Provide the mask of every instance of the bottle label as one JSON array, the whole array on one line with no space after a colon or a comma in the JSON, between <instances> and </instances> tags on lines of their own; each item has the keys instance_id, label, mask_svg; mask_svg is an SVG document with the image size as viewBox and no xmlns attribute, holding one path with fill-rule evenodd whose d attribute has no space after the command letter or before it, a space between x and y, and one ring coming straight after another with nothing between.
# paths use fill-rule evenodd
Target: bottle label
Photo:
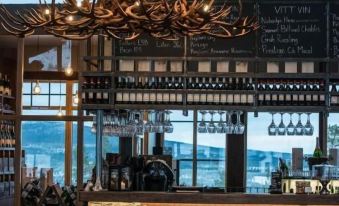
<instances>
[{"instance_id":1,"label":"bottle label","mask_svg":"<svg viewBox=\"0 0 339 206\"><path fill-rule=\"evenodd\" d=\"M284 101L284 95L283 94L279 94L279 101Z\"/></svg>"},{"instance_id":2,"label":"bottle label","mask_svg":"<svg viewBox=\"0 0 339 206\"><path fill-rule=\"evenodd\" d=\"M226 103L227 102L227 98L226 94L221 94L220 99L221 104L222 103Z\"/></svg>"},{"instance_id":3,"label":"bottle label","mask_svg":"<svg viewBox=\"0 0 339 206\"><path fill-rule=\"evenodd\" d=\"M293 101L298 101L298 95L294 94L292 96Z\"/></svg>"},{"instance_id":4,"label":"bottle label","mask_svg":"<svg viewBox=\"0 0 339 206\"><path fill-rule=\"evenodd\" d=\"M162 102L163 100L163 94L161 93L157 93L157 102Z\"/></svg>"},{"instance_id":5,"label":"bottle label","mask_svg":"<svg viewBox=\"0 0 339 206\"><path fill-rule=\"evenodd\" d=\"M169 95L170 94L166 93L164 94L163 95L163 101L165 102L169 102Z\"/></svg>"},{"instance_id":6,"label":"bottle label","mask_svg":"<svg viewBox=\"0 0 339 206\"><path fill-rule=\"evenodd\" d=\"M89 92L89 99L93 99L93 92Z\"/></svg>"},{"instance_id":7,"label":"bottle label","mask_svg":"<svg viewBox=\"0 0 339 206\"><path fill-rule=\"evenodd\" d=\"M234 99L233 94L228 94L227 97L227 103L232 104L234 103Z\"/></svg>"},{"instance_id":8,"label":"bottle label","mask_svg":"<svg viewBox=\"0 0 339 206\"><path fill-rule=\"evenodd\" d=\"M141 93L137 93L136 98L137 103L138 102L142 102L143 98L143 94Z\"/></svg>"},{"instance_id":9,"label":"bottle label","mask_svg":"<svg viewBox=\"0 0 339 206\"><path fill-rule=\"evenodd\" d=\"M212 103L213 101L213 94L208 94L207 97L207 101L208 103Z\"/></svg>"},{"instance_id":10,"label":"bottle label","mask_svg":"<svg viewBox=\"0 0 339 206\"><path fill-rule=\"evenodd\" d=\"M254 96L251 94L250 93L247 97L247 103L253 103L254 101Z\"/></svg>"},{"instance_id":11,"label":"bottle label","mask_svg":"<svg viewBox=\"0 0 339 206\"><path fill-rule=\"evenodd\" d=\"M220 101L220 95L218 94L214 94L214 101L215 103L219 103Z\"/></svg>"},{"instance_id":12,"label":"bottle label","mask_svg":"<svg viewBox=\"0 0 339 206\"><path fill-rule=\"evenodd\" d=\"M187 97L187 102L193 102L194 100L193 94L188 94Z\"/></svg>"},{"instance_id":13,"label":"bottle label","mask_svg":"<svg viewBox=\"0 0 339 206\"><path fill-rule=\"evenodd\" d=\"M264 99L264 95L263 94L259 94L259 98L258 96L259 101L263 101Z\"/></svg>"},{"instance_id":14,"label":"bottle label","mask_svg":"<svg viewBox=\"0 0 339 206\"><path fill-rule=\"evenodd\" d=\"M156 100L156 93L150 93L150 100L151 102L155 102Z\"/></svg>"},{"instance_id":15,"label":"bottle label","mask_svg":"<svg viewBox=\"0 0 339 206\"><path fill-rule=\"evenodd\" d=\"M206 97L207 99L206 94L201 94L200 97L200 102L206 102Z\"/></svg>"},{"instance_id":16,"label":"bottle label","mask_svg":"<svg viewBox=\"0 0 339 206\"><path fill-rule=\"evenodd\" d=\"M333 104L337 104L338 102L338 100L336 96L331 96L331 103Z\"/></svg>"},{"instance_id":17,"label":"bottle label","mask_svg":"<svg viewBox=\"0 0 339 206\"><path fill-rule=\"evenodd\" d=\"M117 93L116 96L116 100L119 102L121 102L123 98L122 97L122 93Z\"/></svg>"},{"instance_id":18,"label":"bottle label","mask_svg":"<svg viewBox=\"0 0 339 206\"><path fill-rule=\"evenodd\" d=\"M325 95L320 95L320 101L323 101L321 102L325 101Z\"/></svg>"},{"instance_id":19,"label":"bottle label","mask_svg":"<svg viewBox=\"0 0 339 206\"><path fill-rule=\"evenodd\" d=\"M272 101L277 101L278 99L278 95L276 94L272 94Z\"/></svg>"},{"instance_id":20,"label":"bottle label","mask_svg":"<svg viewBox=\"0 0 339 206\"><path fill-rule=\"evenodd\" d=\"M291 96L292 95L288 94L286 96L286 101L291 101Z\"/></svg>"},{"instance_id":21,"label":"bottle label","mask_svg":"<svg viewBox=\"0 0 339 206\"><path fill-rule=\"evenodd\" d=\"M318 95L313 95L312 101L313 100L314 101L318 101Z\"/></svg>"},{"instance_id":22,"label":"bottle label","mask_svg":"<svg viewBox=\"0 0 339 206\"><path fill-rule=\"evenodd\" d=\"M242 94L241 97L241 103L243 104L247 103L247 95L246 94Z\"/></svg>"},{"instance_id":23,"label":"bottle label","mask_svg":"<svg viewBox=\"0 0 339 206\"><path fill-rule=\"evenodd\" d=\"M171 93L170 96L170 102L176 102L176 94Z\"/></svg>"},{"instance_id":24,"label":"bottle label","mask_svg":"<svg viewBox=\"0 0 339 206\"><path fill-rule=\"evenodd\" d=\"M96 96L97 100L101 100L102 99L102 95L99 91L99 93L96 93Z\"/></svg>"},{"instance_id":25,"label":"bottle label","mask_svg":"<svg viewBox=\"0 0 339 206\"><path fill-rule=\"evenodd\" d=\"M305 101L305 96L303 95L299 95L299 101Z\"/></svg>"},{"instance_id":26,"label":"bottle label","mask_svg":"<svg viewBox=\"0 0 339 206\"><path fill-rule=\"evenodd\" d=\"M130 100L131 102L135 102L136 100L136 94L134 93L130 93Z\"/></svg>"},{"instance_id":27,"label":"bottle label","mask_svg":"<svg viewBox=\"0 0 339 206\"><path fill-rule=\"evenodd\" d=\"M149 102L150 99L149 94L150 93L144 93L143 96L143 101L145 102Z\"/></svg>"},{"instance_id":28,"label":"bottle label","mask_svg":"<svg viewBox=\"0 0 339 206\"><path fill-rule=\"evenodd\" d=\"M182 95L183 94L177 94L176 97L176 101L178 102L182 102L182 98L183 100Z\"/></svg>"},{"instance_id":29,"label":"bottle label","mask_svg":"<svg viewBox=\"0 0 339 206\"><path fill-rule=\"evenodd\" d=\"M271 101L271 95L269 94L265 94L265 100L267 101Z\"/></svg>"},{"instance_id":30,"label":"bottle label","mask_svg":"<svg viewBox=\"0 0 339 206\"><path fill-rule=\"evenodd\" d=\"M309 94L307 95L306 96L306 101L311 101L312 100L312 96Z\"/></svg>"}]
</instances>

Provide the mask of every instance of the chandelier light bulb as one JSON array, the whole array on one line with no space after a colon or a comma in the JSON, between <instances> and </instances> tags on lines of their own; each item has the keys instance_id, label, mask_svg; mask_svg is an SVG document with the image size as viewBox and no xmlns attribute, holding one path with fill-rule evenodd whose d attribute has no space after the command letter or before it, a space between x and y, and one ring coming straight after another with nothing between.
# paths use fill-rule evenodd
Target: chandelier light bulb
<instances>
[{"instance_id":1,"label":"chandelier light bulb","mask_svg":"<svg viewBox=\"0 0 339 206\"><path fill-rule=\"evenodd\" d=\"M63 116L63 111L62 113L61 106L57 114L58 118L59 117Z\"/></svg>"},{"instance_id":2,"label":"chandelier light bulb","mask_svg":"<svg viewBox=\"0 0 339 206\"><path fill-rule=\"evenodd\" d=\"M68 23L69 22L72 22L74 19L75 18L71 15L70 14L67 18Z\"/></svg>"},{"instance_id":3,"label":"chandelier light bulb","mask_svg":"<svg viewBox=\"0 0 339 206\"><path fill-rule=\"evenodd\" d=\"M138 0L137 1L136 0L134 4L136 5L134 6L140 6L140 4L139 0Z\"/></svg>"},{"instance_id":4,"label":"chandelier light bulb","mask_svg":"<svg viewBox=\"0 0 339 206\"><path fill-rule=\"evenodd\" d=\"M65 70L65 75L68 76L72 76L73 74L73 70L70 64L69 63Z\"/></svg>"},{"instance_id":5,"label":"chandelier light bulb","mask_svg":"<svg viewBox=\"0 0 339 206\"><path fill-rule=\"evenodd\" d=\"M210 7L208 4L205 4L203 7L203 11L207 13L209 11Z\"/></svg>"},{"instance_id":6,"label":"chandelier light bulb","mask_svg":"<svg viewBox=\"0 0 339 206\"><path fill-rule=\"evenodd\" d=\"M45 9L44 13L46 14L44 15L50 15L50 10L49 9Z\"/></svg>"},{"instance_id":7,"label":"chandelier light bulb","mask_svg":"<svg viewBox=\"0 0 339 206\"><path fill-rule=\"evenodd\" d=\"M83 1L79 0L77 2L77 7L81 7L82 6L82 2Z\"/></svg>"},{"instance_id":8,"label":"chandelier light bulb","mask_svg":"<svg viewBox=\"0 0 339 206\"><path fill-rule=\"evenodd\" d=\"M41 93L41 88L39 84L39 81L37 81L33 89L33 94L36 94L37 95Z\"/></svg>"}]
</instances>

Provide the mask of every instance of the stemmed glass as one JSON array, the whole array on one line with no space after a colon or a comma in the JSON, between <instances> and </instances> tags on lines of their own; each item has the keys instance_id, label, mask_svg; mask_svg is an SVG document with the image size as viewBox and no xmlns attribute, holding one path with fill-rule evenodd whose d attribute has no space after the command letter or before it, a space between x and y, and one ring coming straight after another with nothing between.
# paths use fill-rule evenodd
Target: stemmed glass
<instances>
[{"instance_id":1,"label":"stemmed glass","mask_svg":"<svg viewBox=\"0 0 339 206\"><path fill-rule=\"evenodd\" d=\"M226 117L226 125L225 130L226 134L233 134L235 127L235 126L232 121L232 116L234 112L232 111L228 111Z\"/></svg>"},{"instance_id":2,"label":"stemmed glass","mask_svg":"<svg viewBox=\"0 0 339 206\"><path fill-rule=\"evenodd\" d=\"M234 133L237 134L242 134L244 133L245 127L243 123L241 121L241 116L243 112L242 111L238 111L236 112L237 118L237 124L236 122Z\"/></svg>"},{"instance_id":3,"label":"stemmed glass","mask_svg":"<svg viewBox=\"0 0 339 206\"><path fill-rule=\"evenodd\" d=\"M280 113L281 115L281 121L278 127L278 135L286 135L286 128L284 123L283 122L283 114L285 113Z\"/></svg>"},{"instance_id":4,"label":"stemmed glass","mask_svg":"<svg viewBox=\"0 0 339 206\"><path fill-rule=\"evenodd\" d=\"M278 129L274 122L274 114L276 113L271 113L272 117L272 121L268 128L268 135L271 136L277 135Z\"/></svg>"},{"instance_id":5,"label":"stemmed glass","mask_svg":"<svg viewBox=\"0 0 339 206\"><path fill-rule=\"evenodd\" d=\"M295 135L296 135L300 136L304 134L304 127L301 122L301 114L303 113L298 113L299 117L298 122L295 128L296 130Z\"/></svg>"},{"instance_id":6,"label":"stemmed glass","mask_svg":"<svg viewBox=\"0 0 339 206\"><path fill-rule=\"evenodd\" d=\"M173 129L174 129L172 124L170 120L170 115L172 112L167 110L166 112L165 110L165 115L164 128L164 132L167 133L173 133Z\"/></svg>"},{"instance_id":7,"label":"stemmed glass","mask_svg":"<svg viewBox=\"0 0 339 206\"><path fill-rule=\"evenodd\" d=\"M205 116L207 112L205 111L201 111L202 119L198 126L198 132L201 133L207 133L207 126L205 120Z\"/></svg>"},{"instance_id":8,"label":"stemmed glass","mask_svg":"<svg viewBox=\"0 0 339 206\"><path fill-rule=\"evenodd\" d=\"M136 135L143 135L144 131L143 113L143 111L139 111L135 114L139 117L137 118L136 119L137 123L136 124Z\"/></svg>"},{"instance_id":9,"label":"stemmed glass","mask_svg":"<svg viewBox=\"0 0 339 206\"><path fill-rule=\"evenodd\" d=\"M215 124L214 123L214 116L215 112L213 111L208 112L210 113L211 117L210 122L208 124L208 128L207 126L208 133L216 133L217 129Z\"/></svg>"},{"instance_id":10,"label":"stemmed glass","mask_svg":"<svg viewBox=\"0 0 339 206\"><path fill-rule=\"evenodd\" d=\"M290 115L290 121L286 129L287 136L288 135L290 136L295 135L296 131L295 127L292 121L292 117L293 113L289 113Z\"/></svg>"},{"instance_id":11,"label":"stemmed glass","mask_svg":"<svg viewBox=\"0 0 339 206\"><path fill-rule=\"evenodd\" d=\"M154 132L158 133L162 133L164 132L163 121L162 122L163 111L158 111L155 113L156 121L154 124Z\"/></svg>"},{"instance_id":12,"label":"stemmed glass","mask_svg":"<svg viewBox=\"0 0 339 206\"><path fill-rule=\"evenodd\" d=\"M310 136L312 136L314 131L314 127L313 126L310 122L310 114L312 113L307 113L307 121L304 127L304 134Z\"/></svg>"},{"instance_id":13,"label":"stemmed glass","mask_svg":"<svg viewBox=\"0 0 339 206\"><path fill-rule=\"evenodd\" d=\"M224 133L226 132L225 127L226 129L226 125L223 120L223 114L226 112L221 111L217 112L219 113L220 119L217 125L216 129L217 131L215 132L220 133Z\"/></svg>"},{"instance_id":14,"label":"stemmed glass","mask_svg":"<svg viewBox=\"0 0 339 206\"><path fill-rule=\"evenodd\" d=\"M145 127L145 131L149 133L153 133L154 131L154 125L152 119L152 114L154 114L154 112L150 110L148 112L148 118L147 122L144 127Z\"/></svg>"}]
</instances>

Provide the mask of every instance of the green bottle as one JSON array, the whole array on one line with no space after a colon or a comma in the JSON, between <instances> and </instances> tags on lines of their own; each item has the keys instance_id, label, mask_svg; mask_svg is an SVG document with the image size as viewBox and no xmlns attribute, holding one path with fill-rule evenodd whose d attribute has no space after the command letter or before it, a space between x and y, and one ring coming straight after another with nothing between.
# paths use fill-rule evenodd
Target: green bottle
<instances>
[{"instance_id":1,"label":"green bottle","mask_svg":"<svg viewBox=\"0 0 339 206\"><path fill-rule=\"evenodd\" d=\"M319 137L317 137L316 140L316 145L313 155L313 157L319 158L322 157L322 152L320 148Z\"/></svg>"}]
</instances>

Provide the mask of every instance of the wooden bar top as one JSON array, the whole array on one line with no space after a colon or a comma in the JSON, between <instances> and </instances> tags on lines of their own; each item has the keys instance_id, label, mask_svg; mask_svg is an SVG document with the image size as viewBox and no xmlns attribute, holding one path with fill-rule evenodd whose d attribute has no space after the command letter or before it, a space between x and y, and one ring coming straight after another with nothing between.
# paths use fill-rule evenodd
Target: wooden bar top
<instances>
[{"instance_id":1,"label":"wooden bar top","mask_svg":"<svg viewBox=\"0 0 339 206\"><path fill-rule=\"evenodd\" d=\"M79 200L83 202L88 202L92 201L101 202L129 202L152 203L184 203L188 204L192 203L201 204L243 204L254 204L295 205L339 205L339 195L304 195L284 194L280 195L264 194L255 194L233 193L212 193L168 192L113 192L109 191L95 192L89 192L79 191Z\"/></svg>"}]
</instances>

